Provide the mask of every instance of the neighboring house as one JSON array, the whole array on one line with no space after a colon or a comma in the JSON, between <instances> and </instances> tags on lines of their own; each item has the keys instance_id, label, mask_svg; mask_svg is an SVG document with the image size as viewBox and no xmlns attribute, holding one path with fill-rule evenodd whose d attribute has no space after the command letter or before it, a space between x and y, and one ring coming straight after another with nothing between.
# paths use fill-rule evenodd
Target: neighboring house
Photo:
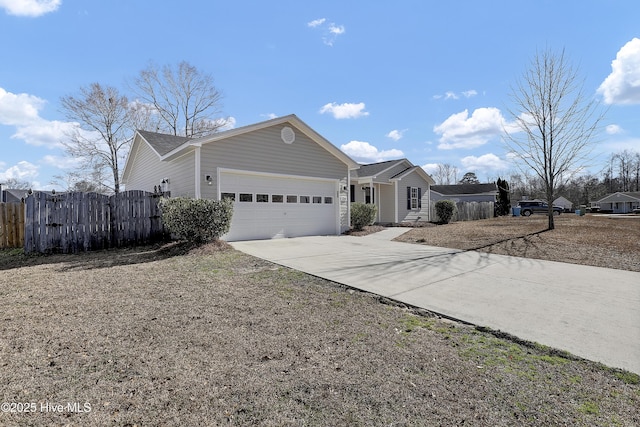
<instances>
[{"instance_id":1,"label":"neighboring house","mask_svg":"<svg viewBox=\"0 0 640 427\"><path fill-rule=\"evenodd\" d=\"M294 115L290 115L200 138L187 138L142 131L137 131L124 168L122 180L127 190L168 191L174 196L212 199L231 198L235 201L231 229L223 238L228 241L311 235L337 235L349 229L350 223L349 197L350 171L359 168L358 164Z\"/></svg>"},{"instance_id":2,"label":"neighboring house","mask_svg":"<svg viewBox=\"0 0 640 427\"><path fill-rule=\"evenodd\" d=\"M24 201L28 195L34 192L28 189L3 189L0 193L0 202L14 203ZM39 192L43 192L51 195L55 194L55 191L34 190Z\"/></svg>"},{"instance_id":3,"label":"neighboring house","mask_svg":"<svg viewBox=\"0 0 640 427\"><path fill-rule=\"evenodd\" d=\"M4 202L11 203L19 202L26 198L28 190L22 189L3 189L0 193L0 202Z\"/></svg>"},{"instance_id":4,"label":"neighboring house","mask_svg":"<svg viewBox=\"0 0 640 427\"><path fill-rule=\"evenodd\" d=\"M600 211L610 211L614 213L631 213L636 208L640 207L640 192L617 192L606 196L596 202L600 209Z\"/></svg>"},{"instance_id":5,"label":"neighboring house","mask_svg":"<svg viewBox=\"0 0 640 427\"><path fill-rule=\"evenodd\" d=\"M376 222L381 223L396 223L420 221L430 221L429 214L430 186L435 182L421 167L413 165L408 159L400 159L370 164L360 165L360 169L351 171L350 202L374 203L378 207Z\"/></svg>"},{"instance_id":6,"label":"neighboring house","mask_svg":"<svg viewBox=\"0 0 640 427\"><path fill-rule=\"evenodd\" d=\"M498 191L496 183L489 183L485 184L467 184L445 185L431 185L431 201L447 200L451 200L455 202L496 202L498 195Z\"/></svg>"},{"instance_id":7,"label":"neighboring house","mask_svg":"<svg viewBox=\"0 0 640 427\"><path fill-rule=\"evenodd\" d=\"M560 196L554 200L553 205L554 206L562 207L565 211L570 212L573 208L573 203L569 200L562 196Z\"/></svg>"}]
</instances>

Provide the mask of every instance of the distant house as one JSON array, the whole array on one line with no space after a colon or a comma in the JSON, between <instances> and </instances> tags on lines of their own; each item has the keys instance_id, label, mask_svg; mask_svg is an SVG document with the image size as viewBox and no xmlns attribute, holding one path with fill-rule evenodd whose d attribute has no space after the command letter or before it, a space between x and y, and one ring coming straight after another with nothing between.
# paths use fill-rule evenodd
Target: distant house
<instances>
[{"instance_id":1,"label":"distant house","mask_svg":"<svg viewBox=\"0 0 640 427\"><path fill-rule=\"evenodd\" d=\"M445 185L431 185L431 201L446 200L451 200L457 202L494 202L497 200L498 190L496 183L489 183L485 184L467 184Z\"/></svg>"},{"instance_id":2,"label":"distant house","mask_svg":"<svg viewBox=\"0 0 640 427\"><path fill-rule=\"evenodd\" d=\"M601 199L596 202L599 205L600 211L610 211L614 213L631 213L636 208L640 208L640 192L615 192L617 193L610 194Z\"/></svg>"},{"instance_id":3,"label":"distant house","mask_svg":"<svg viewBox=\"0 0 640 427\"><path fill-rule=\"evenodd\" d=\"M25 200L29 194L31 194L36 191L41 193L45 193L51 195L56 194L56 191L35 190L25 189L3 189L0 193L0 202L15 203L20 202Z\"/></svg>"},{"instance_id":4,"label":"distant house","mask_svg":"<svg viewBox=\"0 0 640 427\"><path fill-rule=\"evenodd\" d=\"M19 202L26 198L28 190L20 189L3 189L0 194L0 202L12 203Z\"/></svg>"},{"instance_id":5,"label":"distant house","mask_svg":"<svg viewBox=\"0 0 640 427\"><path fill-rule=\"evenodd\" d=\"M560 196L554 200L553 205L556 206L562 207L565 211L571 211L573 208L573 203L569 200L562 196Z\"/></svg>"}]
</instances>

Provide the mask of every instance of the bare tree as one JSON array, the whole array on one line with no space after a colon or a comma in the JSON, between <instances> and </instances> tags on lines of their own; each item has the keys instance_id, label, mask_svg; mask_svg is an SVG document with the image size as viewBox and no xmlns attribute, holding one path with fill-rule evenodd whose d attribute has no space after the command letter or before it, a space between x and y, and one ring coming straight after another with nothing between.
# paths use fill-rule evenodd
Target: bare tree
<instances>
[{"instance_id":1,"label":"bare tree","mask_svg":"<svg viewBox=\"0 0 640 427\"><path fill-rule=\"evenodd\" d=\"M198 137L213 133L227 124L227 119L219 118L222 95L215 87L213 77L209 74L203 74L187 62L183 61L174 68L168 65L163 66L160 70L156 65L150 65L139 74L134 80L135 91L141 102L151 105L156 118L154 131L161 131L176 135L191 137Z\"/></svg>"},{"instance_id":2,"label":"bare tree","mask_svg":"<svg viewBox=\"0 0 640 427\"><path fill-rule=\"evenodd\" d=\"M0 184L5 189L26 190L32 188L32 184L28 181L24 181L17 178L8 178L3 180Z\"/></svg>"},{"instance_id":3,"label":"bare tree","mask_svg":"<svg viewBox=\"0 0 640 427\"><path fill-rule=\"evenodd\" d=\"M458 171L457 167L453 166L449 164L437 164L437 170L434 172L433 177L437 184L438 185L449 185L453 184L457 182Z\"/></svg>"},{"instance_id":4,"label":"bare tree","mask_svg":"<svg viewBox=\"0 0 640 427\"><path fill-rule=\"evenodd\" d=\"M123 162L132 141L136 115L135 107L130 104L126 96L120 94L116 88L93 83L87 87L81 87L78 96L66 96L61 99L62 108L68 119L79 124L68 136L66 140L62 142L68 155L80 160L79 172L86 180L90 177L104 176L107 170L109 178L105 182L94 183L100 186L105 186L116 193L120 192L120 166Z\"/></svg>"},{"instance_id":5,"label":"bare tree","mask_svg":"<svg viewBox=\"0 0 640 427\"><path fill-rule=\"evenodd\" d=\"M549 203L548 220L548 230L555 229L552 202L556 197L557 188L576 173L585 167L592 150L593 138L604 116L599 110L599 104L595 99L587 97L577 71L568 61L563 51L559 53L546 50L535 54L529 67L511 90L511 96L514 106L509 112L516 124L517 131L505 129L505 139L510 150L518 155L523 170L532 170L543 181L546 199Z\"/></svg>"}]
</instances>

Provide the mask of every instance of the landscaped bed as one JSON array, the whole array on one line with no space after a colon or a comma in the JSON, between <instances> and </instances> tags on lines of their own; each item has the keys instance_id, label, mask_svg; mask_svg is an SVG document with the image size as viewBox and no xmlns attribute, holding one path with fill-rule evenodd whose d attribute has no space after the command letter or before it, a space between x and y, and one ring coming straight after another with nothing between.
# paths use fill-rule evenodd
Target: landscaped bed
<instances>
[{"instance_id":1,"label":"landscaped bed","mask_svg":"<svg viewBox=\"0 0 640 427\"><path fill-rule=\"evenodd\" d=\"M543 347L501 337L468 326L446 322L328 282L242 254L221 244L192 249L178 244L163 246L70 255L26 257L15 251L0 252L0 387L4 404L0 425L320 425L461 425L484 426L515 425L640 425L640 378L634 374L614 370Z\"/></svg>"}]
</instances>

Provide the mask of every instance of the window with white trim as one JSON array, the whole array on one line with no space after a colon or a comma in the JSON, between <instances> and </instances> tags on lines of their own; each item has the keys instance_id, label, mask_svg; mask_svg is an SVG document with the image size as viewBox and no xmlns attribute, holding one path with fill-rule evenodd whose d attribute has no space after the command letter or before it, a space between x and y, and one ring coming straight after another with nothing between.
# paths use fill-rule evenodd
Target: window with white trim
<instances>
[{"instance_id":1,"label":"window with white trim","mask_svg":"<svg viewBox=\"0 0 640 427\"><path fill-rule=\"evenodd\" d=\"M418 209L419 207L419 189L416 187L411 187L411 209Z\"/></svg>"}]
</instances>

